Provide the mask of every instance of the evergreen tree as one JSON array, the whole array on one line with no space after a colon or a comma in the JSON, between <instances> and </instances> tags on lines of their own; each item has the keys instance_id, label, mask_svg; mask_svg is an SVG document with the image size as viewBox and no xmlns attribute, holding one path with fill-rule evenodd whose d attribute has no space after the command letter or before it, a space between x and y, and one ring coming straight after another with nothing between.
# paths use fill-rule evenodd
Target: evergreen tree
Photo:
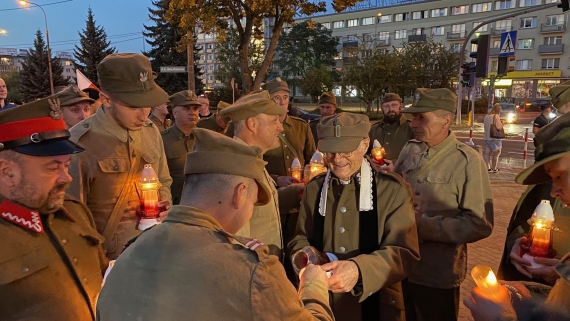
<instances>
[{"instance_id":1,"label":"evergreen tree","mask_svg":"<svg viewBox=\"0 0 570 321\"><path fill-rule=\"evenodd\" d=\"M38 29L34 43L34 49L29 48L28 53L22 65L20 87L20 92L24 101L31 101L51 95L49 75L47 47L45 43L41 32ZM58 60L52 57L52 66L53 84L54 88L58 86L68 86L68 80L63 77L63 67Z\"/></svg>"},{"instance_id":2,"label":"evergreen tree","mask_svg":"<svg viewBox=\"0 0 570 321\"><path fill-rule=\"evenodd\" d=\"M149 19L153 21L155 25L148 26L144 25L145 30L144 34L146 41L152 48L144 54L150 58L153 70L158 72L161 66L187 66L187 55L185 50L179 51L180 48L179 43L182 39L183 35L179 33L177 26L168 22L165 17L171 0L153 0L152 3L156 8L148 8L149 12ZM166 91L171 94L188 89L188 77L186 73L159 73L156 82ZM196 84L196 93L203 93L203 84L201 78L203 72L196 64L200 59L199 53L203 48L196 46L197 38L198 37L194 36L194 46L193 51L195 64L194 67L194 76Z\"/></svg>"},{"instance_id":3,"label":"evergreen tree","mask_svg":"<svg viewBox=\"0 0 570 321\"><path fill-rule=\"evenodd\" d=\"M110 46L110 42L108 42L106 33L103 27L96 26L93 14L91 8L89 8L86 24L86 28L81 31L84 33L79 33L80 41L80 47L75 44L74 55L77 60L76 66L84 75L96 85L98 86L97 65L108 55L116 52L116 48Z\"/></svg>"}]
</instances>

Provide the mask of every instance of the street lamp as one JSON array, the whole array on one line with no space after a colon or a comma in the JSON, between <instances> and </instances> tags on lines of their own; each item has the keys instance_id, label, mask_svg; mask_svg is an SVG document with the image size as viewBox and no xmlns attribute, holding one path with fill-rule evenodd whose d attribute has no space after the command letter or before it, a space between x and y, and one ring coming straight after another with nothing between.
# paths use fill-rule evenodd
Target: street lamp
<instances>
[{"instance_id":1,"label":"street lamp","mask_svg":"<svg viewBox=\"0 0 570 321\"><path fill-rule=\"evenodd\" d=\"M8 33L7 30L3 29L0 29L0 34L2 35L6 35Z\"/></svg>"},{"instance_id":2,"label":"street lamp","mask_svg":"<svg viewBox=\"0 0 570 321\"><path fill-rule=\"evenodd\" d=\"M43 13L46 26L46 36L48 60L48 65L50 84L51 95L54 95L54 91L53 76L52 72L51 55L48 26L47 17L45 12L42 6L38 4L30 2L26 0L19 0L19 4L23 6L32 5L38 7L42 10Z\"/></svg>"}]
</instances>

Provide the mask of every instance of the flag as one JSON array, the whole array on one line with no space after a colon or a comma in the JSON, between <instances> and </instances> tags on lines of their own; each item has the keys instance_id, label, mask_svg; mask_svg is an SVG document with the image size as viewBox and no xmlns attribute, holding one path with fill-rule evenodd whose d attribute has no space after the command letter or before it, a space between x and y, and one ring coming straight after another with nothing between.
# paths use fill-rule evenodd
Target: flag
<instances>
[{"instance_id":1,"label":"flag","mask_svg":"<svg viewBox=\"0 0 570 321\"><path fill-rule=\"evenodd\" d=\"M99 90L99 88L92 83L79 69L76 69L77 81L78 88L82 90L88 88L93 88Z\"/></svg>"}]
</instances>

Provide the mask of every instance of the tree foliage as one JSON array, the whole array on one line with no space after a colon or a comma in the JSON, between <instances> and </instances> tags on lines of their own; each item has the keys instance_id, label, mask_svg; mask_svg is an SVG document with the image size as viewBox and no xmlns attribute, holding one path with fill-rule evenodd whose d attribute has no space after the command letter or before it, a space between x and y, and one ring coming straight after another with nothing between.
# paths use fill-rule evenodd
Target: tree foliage
<instances>
[{"instance_id":1,"label":"tree foliage","mask_svg":"<svg viewBox=\"0 0 570 321\"><path fill-rule=\"evenodd\" d=\"M153 8L148 8L149 12L149 20L153 21L155 25L143 25L145 29L143 33L146 41L151 47L149 51L142 53L150 58L153 70L158 72L161 66L186 66L188 62L186 46L179 47L179 44L186 35L181 35L177 26L166 19L166 14L169 7L170 0L152 0ZM188 89L188 75L185 73L159 73L156 82L166 91L171 94ZM194 71L195 91L199 94L203 92L203 84L200 77L205 73L195 64L199 59L200 51L204 48L197 46L194 38L193 50L194 60Z\"/></svg>"},{"instance_id":2,"label":"tree foliage","mask_svg":"<svg viewBox=\"0 0 570 321\"><path fill-rule=\"evenodd\" d=\"M98 86L97 65L108 55L116 52L116 48L111 46L110 42L107 40L107 36L104 28L96 25L92 10L89 7L86 23L86 28L79 32L80 42L80 46L75 45L74 51L74 55L77 61L76 66L84 75L96 85Z\"/></svg>"},{"instance_id":3,"label":"tree foliage","mask_svg":"<svg viewBox=\"0 0 570 321\"><path fill-rule=\"evenodd\" d=\"M324 91L332 91L335 81L335 72L330 70L331 69L325 66L324 64L319 67L314 67L305 72L303 78L297 80L296 84L299 86L303 95L309 95L314 103L317 97L321 95Z\"/></svg>"},{"instance_id":4,"label":"tree foliage","mask_svg":"<svg viewBox=\"0 0 570 321\"><path fill-rule=\"evenodd\" d=\"M31 101L51 95L48 61L48 54L47 47L42 35L41 31L37 30L34 42L34 49L29 48L28 54L22 64L20 87L20 92L24 101ZM63 67L58 61L52 57L53 87L69 85L68 80L63 77Z\"/></svg>"}]
</instances>

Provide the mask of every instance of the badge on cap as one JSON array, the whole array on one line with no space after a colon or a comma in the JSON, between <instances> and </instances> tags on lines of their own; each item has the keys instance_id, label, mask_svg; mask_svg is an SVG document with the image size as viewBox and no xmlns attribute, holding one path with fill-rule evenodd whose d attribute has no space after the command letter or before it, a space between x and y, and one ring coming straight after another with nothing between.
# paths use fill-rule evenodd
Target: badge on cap
<instances>
[{"instance_id":1,"label":"badge on cap","mask_svg":"<svg viewBox=\"0 0 570 321\"><path fill-rule=\"evenodd\" d=\"M59 99L55 98L51 98L47 100L51 110L50 115L54 120L58 120L62 117L60 103Z\"/></svg>"},{"instance_id":2,"label":"badge on cap","mask_svg":"<svg viewBox=\"0 0 570 321\"><path fill-rule=\"evenodd\" d=\"M335 137L341 137L341 126L340 126L338 118L336 119L335 119L333 124L334 126L334 133Z\"/></svg>"},{"instance_id":3,"label":"badge on cap","mask_svg":"<svg viewBox=\"0 0 570 321\"><path fill-rule=\"evenodd\" d=\"M77 85L72 85L73 92L78 95L81 96L82 96L83 92L81 91Z\"/></svg>"},{"instance_id":4,"label":"badge on cap","mask_svg":"<svg viewBox=\"0 0 570 321\"><path fill-rule=\"evenodd\" d=\"M148 79L148 72L141 72L139 76L139 80L142 84L144 90L146 90L145 83Z\"/></svg>"}]
</instances>

